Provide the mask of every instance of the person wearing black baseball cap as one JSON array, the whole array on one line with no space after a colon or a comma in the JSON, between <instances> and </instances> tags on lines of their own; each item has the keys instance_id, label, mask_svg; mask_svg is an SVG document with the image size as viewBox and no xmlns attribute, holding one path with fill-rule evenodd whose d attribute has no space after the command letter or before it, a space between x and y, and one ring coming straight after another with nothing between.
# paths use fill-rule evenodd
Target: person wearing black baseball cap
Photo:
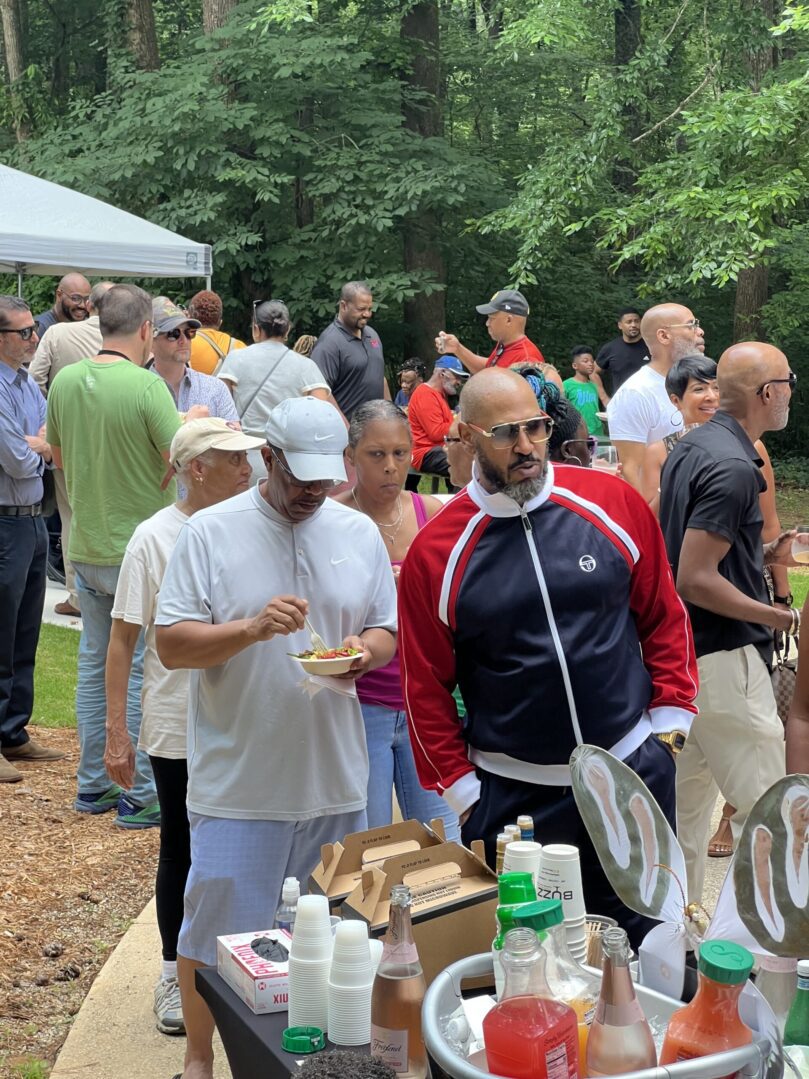
<instances>
[{"instance_id":1,"label":"person wearing black baseball cap","mask_svg":"<svg viewBox=\"0 0 809 1079\"><path fill-rule=\"evenodd\" d=\"M515 363L527 361L536 364L544 364L544 359L539 349L525 334L525 328L530 309L525 296L517 290L504 289L495 293L488 302L477 306L477 312L486 316L486 328L496 347L488 357L476 354L462 344L455 335L441 331L436 338L436 349L441 353L455 354L472 374L491 366L509 367Z\"/></svg>"}]
</instances>

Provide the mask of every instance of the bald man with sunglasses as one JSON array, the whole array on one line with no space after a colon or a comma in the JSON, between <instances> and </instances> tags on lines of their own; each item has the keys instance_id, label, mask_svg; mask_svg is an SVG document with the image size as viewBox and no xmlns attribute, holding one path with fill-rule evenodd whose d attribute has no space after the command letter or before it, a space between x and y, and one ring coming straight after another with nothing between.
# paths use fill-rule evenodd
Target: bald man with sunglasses
<instances>
[{"instance_id":1,"label":"bald man with sunglasses","mask_svg":"<svg viewBox=\"0 0 809 1079\"><path fill-rule=\"evenodd\" d=\"M596 470L555 465L547 457L552 424L527 381L513 371L491 368L474 375L462 391L459 435L475 457L472 481L415 537L399 580L400 648L406 701L419 780L426 789L437 790L460 816L464 843L482 837L492 866L497 834L522 812L533 816L538 841L572 843L580 849L586 906L617 918L637 945L652 923L622 905L606 879L571 794L568 761L575 746L589 742L610 751L640 775L674 824L674 750L680 747L693 717L697 686L693 644L684 606L676 592L660 530L644 499L625 482ZM462 724L452 695L459 687L468 712Z\"/></svg>"}]
</instances>

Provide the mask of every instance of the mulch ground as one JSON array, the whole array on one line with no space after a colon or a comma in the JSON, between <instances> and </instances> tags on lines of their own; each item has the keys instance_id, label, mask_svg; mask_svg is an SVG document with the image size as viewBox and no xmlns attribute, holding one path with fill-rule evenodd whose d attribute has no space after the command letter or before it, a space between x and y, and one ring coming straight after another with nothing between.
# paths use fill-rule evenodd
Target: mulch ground
<instances>
[{"instance_id":1,"label":"mulch ground","mask_svg":"<svg viewBox=\"0 0 809 1079\"><path fill-rule=\"evenodd\" d=\"M113 813L93 817L73 811L78 748L75 730L31 730L32 735L47 745L66 751L67 759L42 765L19 763L25 779L17 784L0 784L0 1077L24 1075L24 1065L35 1060L53 1064L75 1015L105 959L152 894L158 843L157 828L133 833L112 826Z\"/></svg>"}]
</instances>

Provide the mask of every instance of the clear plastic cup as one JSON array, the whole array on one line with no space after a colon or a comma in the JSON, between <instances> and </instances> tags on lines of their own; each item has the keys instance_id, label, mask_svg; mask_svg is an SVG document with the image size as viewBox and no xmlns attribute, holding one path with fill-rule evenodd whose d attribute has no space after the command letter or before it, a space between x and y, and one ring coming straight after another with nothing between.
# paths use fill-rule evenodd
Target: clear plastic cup
<instances>
[{"instance_id":1,"label":"clear plastic cup","mask_svg":"<svg viewBox=\"0 0 809 1079\"><path fill-rule=\"evenodd\" d=\"M793 559L800 564L809 564L809 542L805 543L801 541L801 536L809 536L809 525L797 525L798 536L796 536L792 543L791 551Z\"/></svg>"},{"instance_id":2,"label":"clear plastic cup","mask_svg":"<svg viewBox=\"0 0 809 1079\"><path fill-rule=\"evenodd\" d=\"M298 901L295 923L290 948L290 955L300 959L322 960L331 957L333 939L327 897L319 896L303 896Z\"/></svg>"}]
</instances>

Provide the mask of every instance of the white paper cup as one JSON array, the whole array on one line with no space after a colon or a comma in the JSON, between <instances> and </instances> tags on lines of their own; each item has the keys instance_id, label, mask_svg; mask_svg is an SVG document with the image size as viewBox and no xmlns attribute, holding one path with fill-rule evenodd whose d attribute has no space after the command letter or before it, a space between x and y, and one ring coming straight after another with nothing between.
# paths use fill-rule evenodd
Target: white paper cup
<instances>
[{"instance_id":1,"label":"white paper cup","mask_svg":"<svg viewBox=\"0 0 809 1079\"><path fill-rule=\"evenodd\" d=\"M530 872L536 882L542 848L538 843L531 841L515 840L506 844L503 863L503 872Z\"/></svg>"},{"instance_id":2,"label":"white paper cup","mask_svg":"<svg viewBox=\"0 0 809 1079\"><path fill-rule=\"evenodd\" d=\"M538 899L558 899L562 901L565 923L571 922L584 925L585 909L578 848L565 845L547 845L542 848L537 879L537 891Z\"/></svg>"}]
</instances>

